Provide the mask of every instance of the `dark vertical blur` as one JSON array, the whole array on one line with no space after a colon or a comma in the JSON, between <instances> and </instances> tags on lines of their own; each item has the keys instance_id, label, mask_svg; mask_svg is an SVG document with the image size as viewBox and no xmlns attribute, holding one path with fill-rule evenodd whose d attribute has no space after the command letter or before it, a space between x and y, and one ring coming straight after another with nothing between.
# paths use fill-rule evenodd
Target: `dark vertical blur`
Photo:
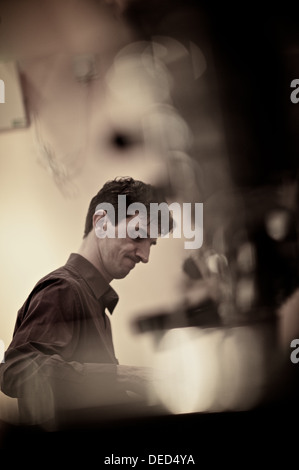
<instances>
[{"instance_id":1,"label":"dark vertical blur","mask_svg":"<svg viewBox=\"0 0 299 470\"><path fill-rule=\"evenodd\" d=\"M227 142L231 173L234 184L239 188L244 199L246 224L250 240L255 246L257 259L256 280L259 291L258 303L263 307L274 308L280 305L298 286L298 150L299 140L298 136L299 110L290 100L290 83L299 74L298 59L299 44L298 23L295 11L286 4L266 9L218 6L216 12L206 4L205 11L209 19L210 35L215 61L215 66L219 84L219 93ZM278 238L272 233L268 223L275 213L282 220L285 216L285 234Z\"/></svg>"},{"instance_id":2,"label":"dark vertical blur","mask_svg":"<svg viewBox=\"0 0 299 470\"><path fill-rule=\"evenodd\" d=\"M146 4L133 2L126 14L140 36L169 35L186 44L193 42L201 47L207 62L207 69L198 81L188 80L187 70L173 70L177 85L174 95L175 104L188 123L194 135L191 156L199 163L203 176L204 186L200 189L205 203L204 214L204 245L194 257L205 273L210 272L228 287L229 297L221 300L218 310L222 321L241 323L245 320L254 325L266 320L271 337L270 345L265 346L265 355L278 350L277 311L299 287L298 194L299 107L290 102L291 81L299 76L299 47L298 18L294 9L285 4L267 10L243 4L230 6L223 2L216 6L210 2L177 1ZM225 277L219 267L211 266L217 257L225 263ZM299 334L298 318L294 336ZM285 345L289 363L289 345ZM248 352L251 355L251 345L247 344Z\"/></svg>"},{"instance_id":3,"label":"dark vertical blur","mask_svg":"<svg viewBox=\"0 0 299 470\"><path fill-rule=\"evenodd\" d=\"M217 71L220 82L220 91L226 131L229 141L230 157L234 179L238 185L264 185L268 183L278 183L286 175L296 175L298 164L298 137L294 132L295 123L298 122L299 112L290 101L290 84L298 69L298 24L294 10L286 6L284 11L280 3L279 7L272 6L268 11L256 8L230 8L219 6L216 11L206 8L210 22L212 43Z\"/></svg>"}]
</instances>

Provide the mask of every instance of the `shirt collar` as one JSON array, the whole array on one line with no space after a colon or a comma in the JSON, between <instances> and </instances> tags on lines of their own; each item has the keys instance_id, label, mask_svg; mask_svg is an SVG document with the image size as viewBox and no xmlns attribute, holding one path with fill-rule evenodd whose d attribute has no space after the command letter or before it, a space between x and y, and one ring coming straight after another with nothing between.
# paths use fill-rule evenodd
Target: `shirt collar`
<instances>
[{"instance_id":1,"label":"shirt collar","mask_svg":"<svg viewBox=\"0 0 299 470\"><path fill-rule=\"evenodd\" d=\"M115 291L103 277L93 264L81 255L76 253L72 253L69 257L66 266L71 267L84 279L91 289L97 299L102 299L105 308L108 308L109 312L112 314L115 307L119 299L118 295Z\"/></svg>"}]
</instances>

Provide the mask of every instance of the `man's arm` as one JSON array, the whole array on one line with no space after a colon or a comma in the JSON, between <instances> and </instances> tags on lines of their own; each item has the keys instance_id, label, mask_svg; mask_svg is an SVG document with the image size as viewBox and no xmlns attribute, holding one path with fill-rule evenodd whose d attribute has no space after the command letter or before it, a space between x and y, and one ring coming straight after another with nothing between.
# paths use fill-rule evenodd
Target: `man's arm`
<instances>
[{"instance_id":1,"label":"man's arm","mask_svg":"<svg viewBox=\"0 0 299 470\"><path fill-rule=\"evenodd\" d=\"M84 313L79 294L74 287L68 284L62 279L57 279L33 294L20 311L13 339L5 355L5 361L0 367L0 382L2 391L9 396L16 397L28 407L34 406L37 421L41 415L51 414L54 408L74 408L97 406L114 403L120 403L128 399L126 391L132 391L141 395L146 395L148 385L152 378L151 369L131 366L120 366L117 361L108 363L88 362L77 360L73 360L80 341L80 319Z\"/></svg>"},{"instance_id":2,"label":"man's arm","mask_svg":"<svg viewBox=\"0 0 299 470\"><path fill-rule=\"evenodd\" d=\"M124 394L117 380L117 361L108 361L101 363L84 362L84 356L81 362L76 350L80 347L81 332L80 319L83 314L82 310L83 306L79 295L74 286L60 278L52 280L45 285L36 287L19 312L13 339L5 355L5 361L0 367L0 382L2 391L9 396L16 397L24 401L41 401L43 395L49 394L53 397L47 401L55 401L54 406L68 407L89 406L93 406L98 403L120 399Z\"/></svg>"}]
</instances>

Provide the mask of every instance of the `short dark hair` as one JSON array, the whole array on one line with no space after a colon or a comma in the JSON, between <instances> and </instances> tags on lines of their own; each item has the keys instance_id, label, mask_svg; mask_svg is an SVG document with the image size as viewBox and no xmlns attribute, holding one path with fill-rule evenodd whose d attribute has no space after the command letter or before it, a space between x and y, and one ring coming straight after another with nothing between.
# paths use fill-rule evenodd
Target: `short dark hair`
<instances>
[{"instance_id":1,"label":"short dark hair","mask_svg":"<svg viewBox=\"0 0 299 470\"><path fill-rule=\"evenodd\" d=\"M115 223L118 224L118 195L126 195L126 210L130 204L137 202L143 203L148 211L151 203L161 203L166 202L163 189L157 187L132 178L133 177L118 177L113 180L107 181L90 202L86 218L83 239L89 234L93 227L93 216L95 213L97 206L102 203L109 203L113 205L115 212ZM169 231L173 230L173 220L169 211Z\"/></svg>"}]
</instances>

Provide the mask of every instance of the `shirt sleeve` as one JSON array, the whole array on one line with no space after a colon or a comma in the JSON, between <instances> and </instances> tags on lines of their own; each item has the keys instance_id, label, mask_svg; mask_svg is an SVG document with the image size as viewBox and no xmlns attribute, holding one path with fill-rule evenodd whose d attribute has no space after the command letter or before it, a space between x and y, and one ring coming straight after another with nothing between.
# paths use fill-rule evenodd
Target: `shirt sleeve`
<instances>
[{"instance_id":1,"label":"shirt sleeve","mask_svg":"<svg viewBox=\"0 0 299 470\"><path fill-rule=\"evenodd\" d=\"M5 354L5 359L0 368L1 389L7 395L18 398L26 402L35 400L35 406L41 408L66 407L73 408L99 405L107 401L118 400L123 393L117 380L117 364L82 362L72 359L80 337L80 315L82 315L82 304L78 293L72 284L64 279L54 279L45 285L37 287L19 312L12 342Z\"/></svg>"}]
</instances>

